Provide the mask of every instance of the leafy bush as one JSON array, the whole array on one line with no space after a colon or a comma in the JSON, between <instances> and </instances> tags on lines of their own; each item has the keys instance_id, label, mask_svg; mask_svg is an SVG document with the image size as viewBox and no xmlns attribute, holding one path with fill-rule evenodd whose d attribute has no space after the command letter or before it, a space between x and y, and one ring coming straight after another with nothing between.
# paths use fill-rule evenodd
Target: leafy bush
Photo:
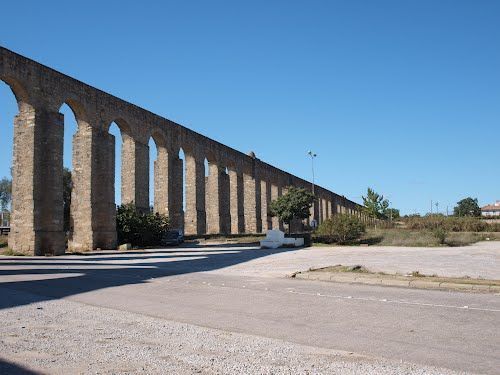
<instances>
[{"instance_id":1,"label":"leafy bush","mask_svg":"<svg viewBox=\"0 0 500 375\"><path fill-rule=\"evenodd\" d=\"M434 237L438 240L439 244L445 244L447 235L447 231L443 228L441 227L437 227L439 228L434 229L432 233L433 233Z\"/></svg>"},{"instance_id":2,"label":"leafy bush","mask_svg":"<svg viewBox=\"0 0 500 375\"><path fill-rule=\"evenodd\" d=\"M358 217L350 215L340 214L342 215L336 215L320 224L318 228L317 233L324 241L329 243L334 242L344 244L359 239L366 229L364 224Z\"/></svg>"},{"instance_id":3,"label":"leafy bush","mask_svg":"<svg viewBox=\"0 0 500 375\"><path fill-rule=\"evenodd\" d=\"M120 205L117 209L117 233L119 244L130 243L134 246L151 246L160 245L163 236L169 228L169 221L167 216L156 213L145 213L137 210L133 204Z\"/></svg>"}]
</instances>

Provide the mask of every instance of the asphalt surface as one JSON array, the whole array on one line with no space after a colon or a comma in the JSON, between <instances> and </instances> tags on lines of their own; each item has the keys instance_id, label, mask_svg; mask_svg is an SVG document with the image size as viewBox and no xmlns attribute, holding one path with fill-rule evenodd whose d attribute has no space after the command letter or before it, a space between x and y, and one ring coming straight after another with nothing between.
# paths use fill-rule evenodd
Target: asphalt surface
<instances>
[{"instance_id":1,"label":"asphalt surface","mask_svg":"<svg viewBox=\"0 0 500 375\"><path fill-rule=\"evenodd\" d=\"M132 313L231 332L250 334L318 348L334 349L364 355L476 373L497 374L500 367L500 296L375 286L341 284L287 279L279 277L261 277L235 274L234 269L261 259L277 257L286 260L286 250L263 250L241 247L190 248L87 256L70 256L54 258L0 258L0 313L28 305L64 299L76 303Z\"/></svg>"}]
</instances>

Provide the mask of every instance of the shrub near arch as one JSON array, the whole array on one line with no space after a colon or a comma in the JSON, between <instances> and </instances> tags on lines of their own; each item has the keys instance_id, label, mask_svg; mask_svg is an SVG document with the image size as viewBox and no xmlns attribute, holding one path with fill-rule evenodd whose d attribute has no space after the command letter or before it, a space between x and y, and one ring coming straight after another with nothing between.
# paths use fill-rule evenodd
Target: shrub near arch
<instances>
[{"instance_id":1,"label":"shrub near arch","mask_svg":"<svg viewBox=\"0 0 500 375\"><path fill-rule=\"evenodd\" d=\"M164 235L169 229L169 220L167 216L157 213L148 212L146 213L137 209L133 203L128 203L117 208L116 223L117 221L117 235L119 244L129 243L135 246L143 247L148 246L156 246L161 245L162 239Z\"/></svg>"},{"instance_id":2,"label":"shrub near arch","mask_svg":"<svg viewBox=\"0 0 500 375\"><path fill-rule=\"evenodd\" d=\"M339 214L341 215L336 215L322 222L318 228L317 234L322 242L329 243L334 243L345 244L359 239L366 229L365 224L356 216L348 214Z\"/></svg>"}]
</instances>

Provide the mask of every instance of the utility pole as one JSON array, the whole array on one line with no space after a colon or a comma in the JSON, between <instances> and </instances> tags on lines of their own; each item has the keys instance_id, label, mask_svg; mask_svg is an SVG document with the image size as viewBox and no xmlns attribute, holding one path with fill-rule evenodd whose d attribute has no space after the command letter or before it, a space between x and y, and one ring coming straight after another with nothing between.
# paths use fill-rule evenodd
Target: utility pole
<instances>
[{"instance_id":1,"label":"utility pole","mask_svg":"<svg viewBox=\"0 0 500 375\"><path fill-rule=\"evenodd\" d=\"M390 223L392 224L392 210L390 208L390 201L391 200L387 199L388 204L387 209L389 212ZM385 197L388 198L390 197Z\"/></svg>"},{"instance_id":2,"label":"utility pole","mask_svg":"<svg viewBox=\"0 0 500 375\"><path fill-rule=\"evenodd\" d=\"M438 206L439 208L439 203L437 202L435 203L436 207L436 214L439 214L439 209Z\"/></svg>"},{"instance_id":3,"label":"utility pole","mask_svg":"<svg viewBox=\"0 0 500 375\"><path fill-rule=\"evenodd\" d=\"M431 216L433 213L433 202L431 198L431 202L429 203L431 203L430 208L431 211L430 212Z\"/></svg>"}]
</instances>

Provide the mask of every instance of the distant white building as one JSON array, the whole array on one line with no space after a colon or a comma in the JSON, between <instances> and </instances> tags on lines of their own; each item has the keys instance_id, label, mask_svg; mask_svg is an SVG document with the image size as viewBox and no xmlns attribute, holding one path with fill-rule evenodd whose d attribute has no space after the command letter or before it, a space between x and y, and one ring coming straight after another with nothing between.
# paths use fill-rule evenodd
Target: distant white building
<instances>
[{"instance_id":1,"label":"distant white building","mask_svg":"<svg viewBox=\"0 0 500 375\"><path fill-rule=\"evenodd\" d=\"M500 201L496 201L494 204L488 205L481 208L481 215L484 217L499 217L500 215Z\"/></svg>"}]
</instances>

